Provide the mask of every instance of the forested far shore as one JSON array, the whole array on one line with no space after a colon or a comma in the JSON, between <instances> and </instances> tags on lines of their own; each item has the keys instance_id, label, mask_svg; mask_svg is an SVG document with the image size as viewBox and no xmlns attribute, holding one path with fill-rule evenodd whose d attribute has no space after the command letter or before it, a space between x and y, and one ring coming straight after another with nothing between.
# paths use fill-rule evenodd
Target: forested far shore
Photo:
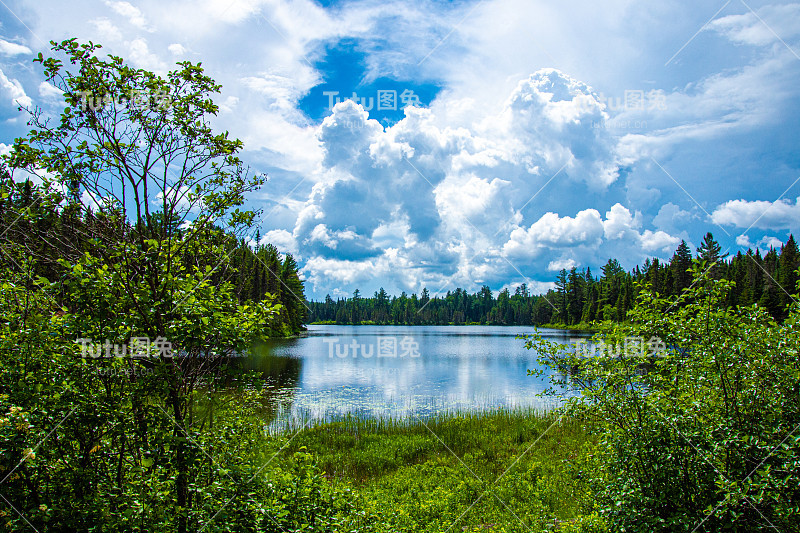
<instances>
[{"instance_id":1,"label":"forested far shore","mask_svg":"<svg viewBox=\"0 0 800 533\"><path fill-rule=\"evenodd\" d=\"M682 241L668 263L653 257L629 271L624 270L617 259L610 259L601 269L599 278L589 268L562 270L556 275L555 288L542 295L533 295L525 282L513 290L503 289L496 298L490 287L485 285L475 294L459 287L440 296L423 289L420 295L402 293L398 296L391 296L382 288L371 297L363 297L357 289L350 298L331 298L329 294L323 301L308 301L310 323L334 324L463 325L467 324L498 325L572 326L599 321L623 322L646 283L650 283L650 291L663 297L677 296L692 284L691 268L694 257L705 262L713 278L735 282L726 304L731 307L757 304L766 309L777 320L784 320L797 282L797 270L800 265L800 253L793 235L778 249L771 247L764 256L759 249L748 249L746 253L739 252L732 256L723 252L720 245L709 231L694 255L686 242Z\"/></svg>"}]
</instances>

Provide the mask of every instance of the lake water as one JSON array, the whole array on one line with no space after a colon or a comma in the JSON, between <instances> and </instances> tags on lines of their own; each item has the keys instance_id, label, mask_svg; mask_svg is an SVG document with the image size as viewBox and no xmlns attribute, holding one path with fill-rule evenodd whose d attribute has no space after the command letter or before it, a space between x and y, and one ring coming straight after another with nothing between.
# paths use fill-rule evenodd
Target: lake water
<instances>
[{"instance_id":1,"label":"lake water","mask_svg":"<svg viewBox=\"0 0 800 533\"><path fill-rule=\"evenodd\" d=\"M519 335L533 333L533 327L513 326L348 326L312 325L305 336L293 339L274 339L254 348L246 364L252 368L261 370L274 394L276 415L280 419L332 419L349 413L372 417L395 417L422 416L444 411L526 407L546 409L554 407L553 400L538 396L549 384L548 374L539 377L528 376L527 369L540 369L535 351L526 349ZM540 329L540 335L562 342L587 335L572 331Z\"/></svg>"}]
</instances>

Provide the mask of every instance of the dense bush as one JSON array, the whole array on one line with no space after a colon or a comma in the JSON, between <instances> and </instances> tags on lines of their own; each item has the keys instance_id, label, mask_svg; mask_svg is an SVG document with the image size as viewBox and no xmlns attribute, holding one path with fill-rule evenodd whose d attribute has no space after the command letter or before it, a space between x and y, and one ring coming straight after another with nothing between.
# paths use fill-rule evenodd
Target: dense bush
<instances>
[{"instance_id":1,"label":"dense bush","mask_svg":"<svg viewBox=\"0 0 800 533\"><path fill-rule=\"evenodd\" d=\"M274 451L287 445L290 437L266 437L263 422L246 401L218 406L212 414L195 408L189 424L179 426L161 403L165 393L164 368L141 366L141 361L119 358L81 358L80 346L65 339L63 333L72 327L70 314L53 316L47 286L30 291L25 279L6 273L0 285L0 442L0 493L4 501L0 513L0 530L54 532L93 531L176 531L179 525L175 496L177 443L182 443L191 483L186 522L190 530L219 531L372 531L376 520L362 499L347 489L330 485L305 449L299 449L278 464L272 462Z\"/></svg>"},{"instance_id":2,"label":"dense bush","mask_svg":"<svg viewBox=\"0 0 800 533\"><path fill-rule=\"evenodd\" d=\"M220 89L198 66L186 61L164 77L128 65L119 57L100 55L100 46L72 40L52 44L57 57L37 57L47 80L64 93L65 107L57 121L39 109L29 109L31 132L16 141L0 166L0 379L0 494L3 500L0 521L6 531L177 531L205 529L262 531L265 518L276 514L303 525L308 511L253 497L270 490L259 468L265 463L254 450L266 438L258 420L234 409L215 413L217 424L207 423L197 408L198 398L213 392L234 354L269 334L297 332L302 326L302 286L290 255L280 264L263 264L272 277L243 270L257 261L277 261L277 251L260 249L243 255L240 237L249 230L256 213L243 209L244 195L263 185L264 176L252 175L237 155L243 143L213 130L209 118L218 111L210 97ZM169 105L128 105L130 94L169 96ZM294 299L291 307L267 290L280 283ZM85 106L86 92L107 99L105 106ZM316 492L298 492L291 505L301 505Z\"/></svg>"},{"instance_id":3,"label":"dense bush","mask_svg":"<svg viewBox=\"0 0 800 533\"><path fill-rule=\"evenodd\" d=\"M641 291L638 303L628 316L631 325L618 325L597 337L602 343L592 356L573 346L559 346L537 338L528 342L542 351L544 362L562 371L556 383L580 395L568 399L569 413L589 420L601 438L592 467L587 470L612 531L642 532L665 531L800 531L800 305L793 303L785 323L777 324L766 310L758 307L728 308L725 303L734 283L710 278L700 263L693 268L695 283L678 297L665 299L650 290Z\"/></svg>"}]
</instances>

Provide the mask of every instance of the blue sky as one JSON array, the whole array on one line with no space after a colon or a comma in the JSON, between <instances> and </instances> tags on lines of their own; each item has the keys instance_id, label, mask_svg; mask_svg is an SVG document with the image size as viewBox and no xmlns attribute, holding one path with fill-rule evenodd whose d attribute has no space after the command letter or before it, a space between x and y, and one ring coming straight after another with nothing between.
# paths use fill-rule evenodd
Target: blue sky
<instances>
[{"instance_id":1,"label":"blue sky","mask_svg":"<svg viewBox=\"0 0 800 533\"><path fill-rule=\"evenodd\" d=\"M125 2L116 0L7 2L0 9L0 151L26 131L25 119L14 102L38 105L50 113L59 110L58 98L31 60L49 41L73 37L97 42L137 66L165 73L177 60L201 61L208 74L223 84L216 126L245 141L244 159L271 179L248 203L265 211L259 225L260 235L299 258L310 298L372 292L381 286L393 293L477 288L486 283L496 290L526 282L535 289L547 289L559 268L600 266L614 256L628 269L650 257L669 258L682 238L695 247L709 229L730 253L751 246L765 249L800 228L800 137L800 3L697 1L645 3L630 0L547 2L530 0L398 1L226 0Z\"/></svg>"}]
</instances>

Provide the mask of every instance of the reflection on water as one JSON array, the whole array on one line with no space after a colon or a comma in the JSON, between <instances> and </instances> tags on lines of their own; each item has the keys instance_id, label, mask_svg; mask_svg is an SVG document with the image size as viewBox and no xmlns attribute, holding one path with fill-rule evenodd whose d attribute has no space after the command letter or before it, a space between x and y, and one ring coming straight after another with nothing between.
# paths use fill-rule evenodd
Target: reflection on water
<instances>
[{"instance_id":1,"label":"reflection on water","mask_svg":"<svg viewBox=\"0 0 800 533\"><path fill-rule=\"evenodd\" d=\"M298 382L302 365L302 359L295 357L287 357L276 353L276 349L299 344L301 339L283 339L277 340L269 339L265 341L260 341L250 348L250 356L242 360L241 365L245 369L259 372L263 379L275 387L282 388L295 388Z\"/></svg>"},{"instance_id":2,"label":"reflection on water","mask_svg":"<svg viewBox=\"0 0 800 533\"><path fill-rule=\"evenodd\" d=\"M272 394L273 404L270 410L279 419L288 417L296 420L336 418L346 414L357 414L369 417L396 417L421 416L447 410L477 410L501 407L532 407L546 409L554 407L552 401L537 396L549 385L548 369L542 377L527 376L527 370L540 368L534 351L526 349L518 335L532 333L532 328L487 326L435 326L419 327L397 326L321 326L310 326L307 336L294 339L273 339L255 346L242 364L261 374ZM541 335L563 342L582 335L573 331L540 330Z\"/></svg>"}]
</instances>

